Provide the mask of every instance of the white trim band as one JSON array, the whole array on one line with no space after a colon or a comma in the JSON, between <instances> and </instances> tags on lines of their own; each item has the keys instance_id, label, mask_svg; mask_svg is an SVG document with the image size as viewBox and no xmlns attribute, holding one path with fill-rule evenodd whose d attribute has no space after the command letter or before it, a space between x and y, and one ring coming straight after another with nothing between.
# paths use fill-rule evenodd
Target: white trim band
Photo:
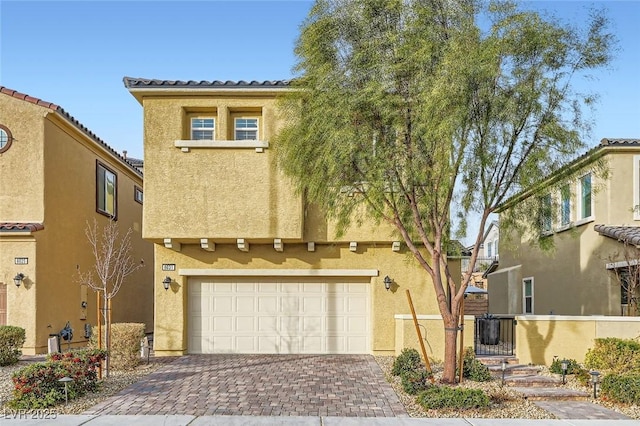
<instances>
[{"instance_id":1,"label":"white trim band","mask_svg":"<svg viewBox=\"0 0 640 426\"><path fill-rule=\"evenodd\" d=\"M177 273L181 276L244 276L293 277L347 277L351 276L356 277L378 277L380 272L376 269L179 269Z\"/></svg>"},{"instance_id":2,"label":"white trim band","mask_svg":"<svg viewBox=\"0 0 640 426\"><path fill-rule=\"evenodd\" d=\"M269 148L269 142L256 140L234 140L230 141L224 140L176 140L173 145L178 148L221 148L240 149L251 148L249 149L258 148Z\"/></svg>"}]
</instances>

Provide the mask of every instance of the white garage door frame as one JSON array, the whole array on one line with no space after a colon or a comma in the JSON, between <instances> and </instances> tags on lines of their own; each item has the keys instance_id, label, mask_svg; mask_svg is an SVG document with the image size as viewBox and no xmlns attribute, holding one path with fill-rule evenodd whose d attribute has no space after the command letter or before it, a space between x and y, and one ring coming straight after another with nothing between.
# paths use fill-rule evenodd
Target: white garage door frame
<instances>
[{"instance_id":1,"label":"white garage door frame","mask_svg":"<svg viewBox=\"0 0 640 426\"><path fill-rule=\"evenodd\" d=\"M187 277L188 341L188 353L370 353L372 335L371 278L379 275L378 270L332 269L313 270L291 269L179 269L179 275Z\"/></svg>"}]
</instances>

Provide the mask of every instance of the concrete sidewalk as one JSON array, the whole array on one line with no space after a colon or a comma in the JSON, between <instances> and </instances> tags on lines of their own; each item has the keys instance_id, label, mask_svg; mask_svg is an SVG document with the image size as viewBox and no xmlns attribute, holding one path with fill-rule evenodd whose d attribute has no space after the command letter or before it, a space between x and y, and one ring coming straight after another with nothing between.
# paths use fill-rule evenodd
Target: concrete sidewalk
<instances>
[{"instance_id":1,"label":"concrete sidewalk","mask_svg":"<svg viewBox=\"0 0 640 426\"><path fill-rule=\"evenodd\" d=\"M54 425L59 426L78 426L82 425L97 426L124 426L128 425L155 426L161 425L170 426L203 426L208 425L241 426L264 426L271 425L294 426L416 426L424 425L461 426L623 426L640 425L638 420L613 420L609 419L593 420L575 420L567 419L563 420L493 419L467 418L415 418L399 417L395 418L387 417L345 417L255 416L201 416L179 415L106 415L102 416L84 415L63 415L53 419L33 419L29 416L11 416L5 415L0 417L0 424L12 424L30 426Z\"/></svg>"}]
</instances>

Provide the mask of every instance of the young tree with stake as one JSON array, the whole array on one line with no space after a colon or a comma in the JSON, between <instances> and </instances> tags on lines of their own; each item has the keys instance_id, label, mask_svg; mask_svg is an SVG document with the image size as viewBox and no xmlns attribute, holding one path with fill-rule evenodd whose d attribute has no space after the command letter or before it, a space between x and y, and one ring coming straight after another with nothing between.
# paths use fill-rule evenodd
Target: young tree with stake
<instances>
[{"instance_id":1,"label":"young tree with stake","mask_svg":"<svg viewBox=\"0 0 640 426\"><path fill-rule=\"evenodd\" d=\"M116 296L126 279L137 270L144 266L144 261L136 262L131 255L132 249L131 235L133 230L129 228L125 234L121 235L116 221L112 219L99 231L96 219L92 224L86 223L85 234L90 245L95 262L92 269L82 272L78 270L80 284L86 285L102 296L102 320L98 324L98 329L101 330L101 325L105 324L105 348L110 351L111 300ZM106 377L109 375L109 356L107 356L105 364Z\"/></svg>"},{"instance_id":2,"label":"young tree with stake","mask_svg":"<svg viewBox=\"0 0 640 426\"><path fill-rule=\"evenodd\" d=\"M586 128L580 109L594 98L571 91L573 78L609 63L613 40L606 32L607 17L601 12L594 12L586 30L544 19L540 14L519 10L515 3L462 0L316 0L303 26L295 48L297 62L293 90L283 98L280 105L285 123L274 143L282 169L292 178L308 201L319 204L343 231L349 224L357 207L365 205L371 218L393 224L415 258L430 277L445 330L445 364L443 381L455 382L456 346L460 308L472 271L465 273L461 283L451 273L447 260L452 214L459 214L461 233L465 232L467 215L472 211L479 216L479 229L469 263L474 264L489 215L510 196L536 182L566 162L583 144L580 132Z\"/></svg>"}]
</instances>

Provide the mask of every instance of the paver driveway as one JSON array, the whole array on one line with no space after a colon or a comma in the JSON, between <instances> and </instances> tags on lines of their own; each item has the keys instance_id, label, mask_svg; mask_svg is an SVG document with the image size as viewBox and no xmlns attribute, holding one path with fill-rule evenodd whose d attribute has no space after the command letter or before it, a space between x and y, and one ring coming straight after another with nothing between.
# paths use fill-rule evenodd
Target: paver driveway
<instances>
[{"instance_id":1,"label":"paver driveway","mask_svg":"<svg viewBox=\"0 0 640 426\"><path fill-rule=\"evenodd\" d=\"M83 414L113 414L118 415L141 414L239 415L284 416L346 416L369 417L408 417L407 413L373 357L369 355L188 355L179 358L143 378L114 396L88 410Z\"/></svg>"}]
</instances>

